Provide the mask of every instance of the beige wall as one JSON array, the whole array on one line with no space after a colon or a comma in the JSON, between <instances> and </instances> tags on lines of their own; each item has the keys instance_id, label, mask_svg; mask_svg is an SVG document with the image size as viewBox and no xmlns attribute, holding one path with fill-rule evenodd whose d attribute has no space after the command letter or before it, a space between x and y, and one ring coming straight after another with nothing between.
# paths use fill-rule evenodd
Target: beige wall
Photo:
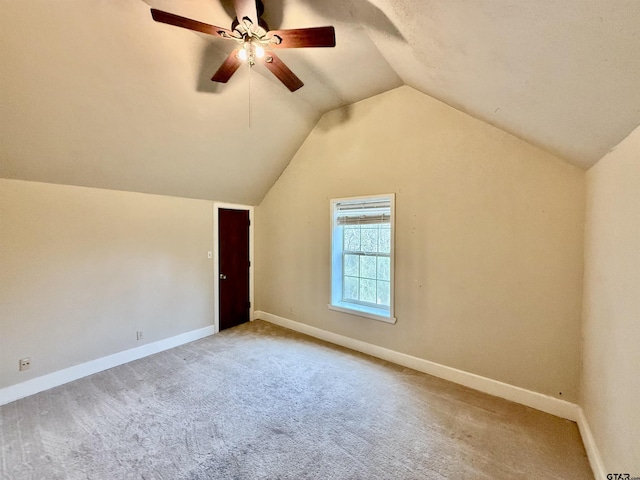
<instances>
[{"instance_id":1,"label":"beige wall","mask_svg":"<svg viewBox=\"0 0 640 480\"><path fill-rule=\"evenodd\" d=\"M633 475L640 475L640 127L614 150L587 172L587 213L585 251L584 342L584 365L581 402L599 449L607 472L627 472Z\"/></svg>"},{"instance_id":2,"label":"beige wall","mask_svg":"<svg viewBox=\"0 0 640 480\"><path fill-rule=\"evenodd\" d=\"M408 87L403 87L325 115L256 211L256 305L257 309L381 346L561 398L576 402L581 358L580 338L584 212L584 172L506 133L477 120ZM329 198L396 192L396 326L328 310L330 287Z\"/></svg>"},{"instance_id":3,"label":"beige wall","mask_svg":"<svg viewBox=\"0 0 640 480\"><path fill-rule=\"evenodd\" d=\"M0 179L0 388L107 355L213 324L213 266L206 253L213 249L212 202L206 201ZM18 359L30 356L33 365L29 371L18 372ZM136 330L144 331L144 341L136 341Z\"/></svg>"}]
</instances>

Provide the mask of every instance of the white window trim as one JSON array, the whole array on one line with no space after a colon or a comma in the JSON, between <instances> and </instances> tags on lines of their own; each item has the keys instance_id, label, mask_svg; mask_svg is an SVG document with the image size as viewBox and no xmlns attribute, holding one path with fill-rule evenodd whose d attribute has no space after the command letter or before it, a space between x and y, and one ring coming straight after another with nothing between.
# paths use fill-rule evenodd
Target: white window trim
<instances>
[{"instance_id":1,"label":"white window trim","mask_svg":"<svg viewBox=\"0 0 640 480\"><path fill-rule=\"evenodd\" d=\"M370 313L363 310L356 310L352 308L339 306L332 304L327 304L328 308L331 310L352 315L363 317L384 322L392 324L395 324L397 320L395 317L389 317L376 314L372 312ZM349 305L351 304L344 303L344 305ZM370 309L373 310L379 310L377 309Z\"/></svg>"},{"instance_id":2,"label":"white window trim","mask_svg":"<svg viewBox=\"0 0 640 480\"><path fill-rule=\"evenodd\" d=\"M339 198L330 200L330 223L331 229L330 256L331 260L330 291L331 298L327 306L331 310L380 321L388 323L395 324L397 320L395 316L394 299L395 282L394 281L395 259L395 193L385 194L351 197ZM334 258L334 243L338 238L335 228L335 220L334 216L335 206L337 203L361 200L365 200L384 199L390 199L391 214L390 223L391 228L390 249L390 305L389 310L361 305L357 309L353 308L353 303L344 302L334 298L334 272L337 268L341 273L342 269L341 258L339 266Z\"/></svg>"}]
</instances>

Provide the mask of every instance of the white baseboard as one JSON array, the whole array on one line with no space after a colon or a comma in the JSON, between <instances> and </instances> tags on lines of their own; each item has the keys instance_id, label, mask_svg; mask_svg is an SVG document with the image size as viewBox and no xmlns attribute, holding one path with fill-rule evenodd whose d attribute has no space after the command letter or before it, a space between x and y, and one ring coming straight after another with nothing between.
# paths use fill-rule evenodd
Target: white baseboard
<instances>
[{"instance_id":1,"label":"white baseboard","mask_svg":"<svg viewBox=\"0 0 640 480\"><path fill-rule=\"evenodd\" d=\"M255 317L286 328L403 366L447 380L486 393L530 407L577 423L588 457L593 472L596 480L606 480L606 472L598 449L584 413L579 405L481 376L401 353L334 333L261 311L255 311Z\"/></svg>"},{"instance_id":2,"label":"white baseboard","mask_svg":"<svg viewBox=\"0 0 640 480\"><path fill-rule=\"evenodd\" d=\"M563 418L576 422L579 420L580 407L572 403L539 393L443 365L364 342L261 311L255 311L255 317L286 328L360 352L403 366L425 373L495 396L521 404Z\"/></svg>"},{"instance_id":3,"label":"white baseboard","mask_svg":"<svg viewBox=\"0 0 640 480\"><path fill-rule=\"evenodd\" d=\"M587 455L596 480L606 480L606 471L600 454L583 410L580 408L577 422Z\"/></svg>"},{"instance_id":4,"label":"white baseboard","mask_svg":"<svg viewBox=\"0 0 640 480\"><path fill-rule=\"evenodd\" d=\"M338 345L357 351L483 392L549 413L576 422L578 426L596 480L606 480L605 468L584 412L578 405L518 387L426 360L364 342L261 311L256 311L252 319L260 319ZM215 334L213 325L111 355L61 370L14 385L0 389L0 406L11 402L102 371Z\"/></svg>"},{"instance_id":5,"label":"white baseboard","mask_svg":"<svg viewBox=\"0 0 640 480\"><path fill-rule=\"evenodd\" d=\"M14 385L0 389L0 406L40 392L117 366L197 340L207 337L215 333L214 326L210 326L189 332L103 357L48 374Z\"/></svg>"}]
</instances>

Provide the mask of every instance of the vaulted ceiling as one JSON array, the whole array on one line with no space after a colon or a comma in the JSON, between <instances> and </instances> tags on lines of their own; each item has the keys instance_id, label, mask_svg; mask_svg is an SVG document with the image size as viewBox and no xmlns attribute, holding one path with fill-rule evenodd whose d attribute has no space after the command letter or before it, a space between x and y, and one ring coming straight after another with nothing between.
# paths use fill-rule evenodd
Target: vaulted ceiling
<instances>
[{"instance_id":1,"label":"vaulted ceiling","mask_svg":"<svg viewBox=\"0 0 640 480\"><path fill-rule=\"evenodd\" d=\"M306 85L292 94L262 66L240 69L225 86L208 80L233 48L224 40L151 21L150 6L229 29L234 15L231 0L3 0L0 4L0 176L5 177L255 204L261 200L323 113L406 84L549 151L583 168L591 166L640 124L640 1L626 0L265 0L265 19L273 29L335 25L337 48L280 50L279 55ZM344 109L344 122L349 120L349 107Z\"/></svg>"}]
</instances>

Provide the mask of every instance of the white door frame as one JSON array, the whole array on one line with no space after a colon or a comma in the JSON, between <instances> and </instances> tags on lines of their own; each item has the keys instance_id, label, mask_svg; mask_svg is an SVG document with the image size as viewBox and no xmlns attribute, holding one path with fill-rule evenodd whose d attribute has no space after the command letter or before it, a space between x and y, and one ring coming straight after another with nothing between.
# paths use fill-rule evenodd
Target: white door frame
<instances>
[{"instance_id":1,"label":"white door frame","mask_svg":"<svg viewBox=\"0 0 640 480\"><path fill-rule=\"evenodd\" d=\"M251 322L254 318L254 207L245 205L218 202L214 202L213 207L213 235L214 243L213 247L214 271L214 332L219 333L219 240L218 236L219 213L219 209L228 209L248 211L250 223L249 228L249 259L250 263L249 270L249 299L250 303L249 316Z\"/></svg>"}]
</instances>

